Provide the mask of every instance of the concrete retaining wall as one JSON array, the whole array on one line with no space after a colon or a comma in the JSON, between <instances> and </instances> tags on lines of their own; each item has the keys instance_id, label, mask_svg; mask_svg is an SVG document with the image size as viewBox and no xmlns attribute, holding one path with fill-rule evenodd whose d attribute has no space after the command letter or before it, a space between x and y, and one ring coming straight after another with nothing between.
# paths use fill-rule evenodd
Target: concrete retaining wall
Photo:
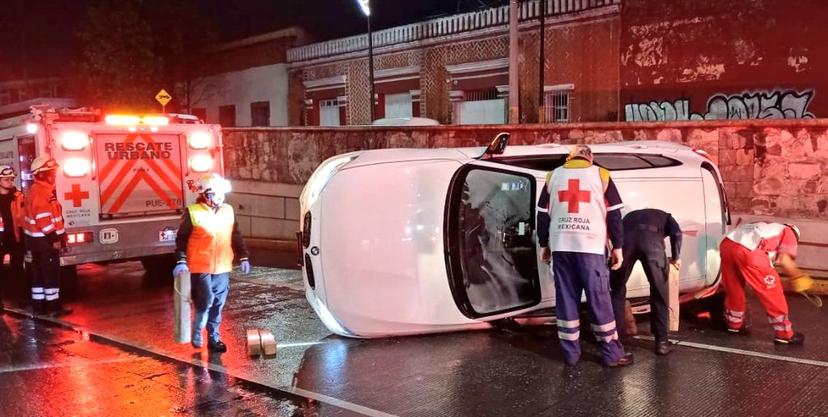
<instances>
[{"instance_id":1,"label":"concrete retaining wall","mask_svg":"<svg viewBox=\"0 0 828 417\"><path fill-rule=\"evenodd\" d=\"M828 171L828 120L649 123L600 123L590 124L495 126L444 126L409 128L348 127L335 129L315 128L283 128L229 129L225 131L225 158L228 175L240 193L232 198L246 205L240 214L249 216L248 234L267 239L292 239L299 222L296 201L302 186L319 163L330 156L354 150L399 147L452 147L485 145L500 131L512 132L511 144L569 143L604 143L625 140L669 140L705 150L721 169L732 211L745 219L788 220L808 224L803 233L803 261L810 267L828 271L828 178L824 173Z\"/></svg>"}]
</instances>

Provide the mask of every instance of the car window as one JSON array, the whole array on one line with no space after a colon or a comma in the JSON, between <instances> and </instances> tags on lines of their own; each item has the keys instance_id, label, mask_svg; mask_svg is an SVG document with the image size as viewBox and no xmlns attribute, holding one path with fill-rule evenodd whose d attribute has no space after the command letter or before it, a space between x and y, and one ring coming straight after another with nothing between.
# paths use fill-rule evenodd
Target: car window
<instances>
[{"instance_id":1,"label":"car window","mask_svg":"<svg viewBox=\"0 0 828 417\"><path fill-rule=\"evenodd\" d=\"M679 164L678 162L670 158L665 157L660 155L652 155L642 154L637 156L650 163L653 168L674 166Z\"/></svg>"},{"instance_id":2,"label":"car window","mask_svg":"<svg viewBox=\"0 0 828 417\"><path fill-rule=\"evenodd\" d=\"M681 165L679 161L660 155L638 154L600 153L596 153L594 157L596 165L600 166L612 171L668 167L670 166ZM544 171L550 171L563 165L566 159L566 155L556 155L529 156L521 157L508 157L498 158L493 161L497 162L530 169Z\"/></svg>"},{"instance_id":3,"label":"car window","mask_svg":"<svg viewBox=\"0 0 828 417\"><path fill-rule=\"evenodd\" d=\"M565 161L566 155L561 154L557 155L530 156L524 157L506 157L493 159L493 162L503 163L509 165L525 168L543 171L550 171L563 165Z\"/></svg>"},{"instance_id":4,"label":"car window","mask_svg":"<svg viewBox=\"0 0 828 417\"><path fill-rule=\"evenodd\" d=\"M450 211L449 247L454 249L452 274L453 286L458 303L467 315L476 317L514 310L539 303L540 291L538 286L535 242L533 237L534 223L535 178L529 175L520 175L488 169L472 168L454 182L458 191L452 200L453 207Z\"/></svg>"}]
</instances>

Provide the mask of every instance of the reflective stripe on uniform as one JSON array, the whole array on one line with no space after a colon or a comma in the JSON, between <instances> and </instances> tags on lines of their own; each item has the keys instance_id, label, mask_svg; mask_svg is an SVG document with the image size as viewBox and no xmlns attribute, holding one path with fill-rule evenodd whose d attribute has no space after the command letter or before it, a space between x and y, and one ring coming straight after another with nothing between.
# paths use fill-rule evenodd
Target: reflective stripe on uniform
<instances>
[{"instance_id":1,"label":"reflective stripe on uniform","mask_svg":"<svg viewBox=\"0 0 828 417\"><path fill-rule=\"evenodd\" d=\"M59 289L57 288L46 288L44 292L46 301L51 301L59 299Z\"/></svg>"},{"instance_id":2,"label":"reflective stripe on uniform","mask_svg":"<svg viewBox=\"0 0 828 417\"><path fill-rule=\"evenodd\" d=\"M596 340L606 343L610 342L614 340L618 340L618 335L616 331L613 331L611 334L606 336L596 335Z\"/></svg>"},{"instance_id":3,"label":"reflective stripe on uniform","mask_svg":"<svg viewBox=\"0 0 828 417\"><path fill-rule=\"evenodd\" d=\"M725 313L725 317L728 322L735 323L742 323L743 321L744 312L733 311L731 310L726 310Z\"/></svg>"},{"instance_id":4,"label":"reflective stripe on uniform","mask_svg":"<svg viewBox=\"0 0 828 417\"><path fill-rule=\"evenodd\" d=\"M557 319L557 325L558 327L567 328L577 328L580 326L580 322L578 319L574 320L567 320Z\"/></svg>"},{"instance_id":5,"label":"reflective stripe on uniform","mask_svg":"<svg viewBox=\"0 0 828 417\"><path fill-rule=\"evenodd\" d=\"M603 325L599 325L591 324L591 327L593 331L604 332L608 332L612 330L615 330L616 326L616 325L615 321L612 321L608 323Z\"/></svg>"},{"instance_id":6,"label":"reflective stripe on uniform","mask_svg":"<svg viewBox=\"0 0 828 417\"><path fill-rule=\"evenodd\" d=\"M41 287L32 287L31 292L31 296L33 300L42 300L45 298L44 295L44 289Z\"/></svg>"},{"instance_id":7,"label":"reflective stripe on uniform","mask_svg":"<svg viewBox=\"0 0 828 417\"><path fill-rule=\"evenodd\" d=\"M48 212L42 212L35 215L35 219L39 219L52 216L52 214Z\"/></svg>"},{"instance_id":8,"label":"reflective stripe on uniform","mask_svg":"<svg viewBox=\"0 0 828 417\"><path fill-rule=\"evenodd\" d=\"M573 341L577 341L579 338L579 331L578 331L574 333L567 333L559 331L558 334L559 339L564 340Z\"/></svg>"}]
</instances>

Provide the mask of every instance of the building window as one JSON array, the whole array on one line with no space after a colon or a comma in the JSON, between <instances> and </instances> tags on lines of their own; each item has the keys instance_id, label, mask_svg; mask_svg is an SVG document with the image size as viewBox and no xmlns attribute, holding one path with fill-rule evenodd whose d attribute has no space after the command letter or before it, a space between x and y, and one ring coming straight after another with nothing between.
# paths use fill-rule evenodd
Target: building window
<instances>
[{"instance_id":1,"label":"building window","mask_svg":"<svg viewBox=\"0 0 828 417\"><path fill-rule=\"evenodd\" d=\"M320 126L341 126L339 106L337 99L330 99L328 100L320 100Z\"/></svg>"},{"instance_id":2,"label":"building window","mask_svg":"<svg viewBox=\"0 0 828 417\"><path fill-rule=\"evenodd\" d=\"M226 105L219 107L219 122L221 126L226 127L236 127L236 112L235 105Z\"/></svg>"},{"instance_id":3,"label":"building window","mask_svg":"<svg viewBox=\"0 0 828 417\"><path fill-rule=\"evenodd\" d=\"M497 88L489 88L491 89L472 90L463 92L462 99L458 104L456 110L458 113L455 119L457 124L502 124L506 123L506 100L500 96Z\"/></svg>"},{"instance_id":4,"label":"building window","mask_svg":"<svg viewBox=\"0 0 828 417\"><path fill-rule=\"evenodd\" d=\"M207 120L207 109L205 108L192 108L191 111L194 116L198 117L201 121L206 122Z\"/></svg>"},{"instance_id":5,"label":"building window","mask_svg":"<svg viewBox=\"0 0 828 417\"><path fill-rule=\"evenodd\" d=\"M270 126L270 104L267 100L263 102L255 102L250 104L251 122L251 126Z\"/></svg>"},{"instance_id":6,"label":"building window","mask_svg":"<svg viewBox=\"0 0 828 417\"><path fill-rule=\"evenodd\" d=\"M385 95L385 118L408 118L412 117L412 98L410 92L395 94L389 94Z\"/></svg>"},{"instance_id":7,"label":"building window","mask_svg":"<svg viewBox=\"0 0 828 417\"><path fill-rule=\"evenodd\" d=\"M570 121L570 112L571 96L572 88L562 88L560 89L552 89L545 92L544 103L545 116L544 120L551 123L565 123Z\"/></svg>"}]
</instances>

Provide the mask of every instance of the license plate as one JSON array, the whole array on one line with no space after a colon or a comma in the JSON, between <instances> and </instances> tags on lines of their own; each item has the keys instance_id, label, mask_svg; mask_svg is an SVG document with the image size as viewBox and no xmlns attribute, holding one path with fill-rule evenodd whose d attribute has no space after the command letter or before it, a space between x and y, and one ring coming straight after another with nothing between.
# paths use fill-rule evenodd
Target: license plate
<instances>
[{"instance_id":1,"label":"license plate","mask_svg":"<svg viewBox=\"0 0 828 417\"><path fill-rule=\"evenodd\" d=\"M176 237L176 230L163 230L159 232L159 241L164 242L175 241Z\"/></svg>"}]
</instances>

